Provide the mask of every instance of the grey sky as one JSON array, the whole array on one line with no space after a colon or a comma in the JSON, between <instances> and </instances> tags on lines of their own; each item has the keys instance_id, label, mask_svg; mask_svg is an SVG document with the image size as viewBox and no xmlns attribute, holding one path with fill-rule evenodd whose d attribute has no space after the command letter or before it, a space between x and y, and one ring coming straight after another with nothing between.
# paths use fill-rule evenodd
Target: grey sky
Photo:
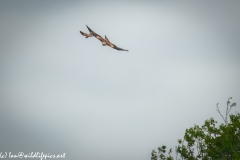
<instances>
[{"instance_id":1,"label":"grey sky","mask_svg":"<svg viewBox=\"0 0 240 160\"><path fill-rule=\"evenodd\" d=\"M97 160L128 160L132 159L143 160L150 159L151 150L164 144L171 148L177 145L177 139L182 138L185 130L195 124L201 124L208 118L213 117L222 122L221 118L216 111L215 103L220 103L219 107L224 111L227 98L231 96L238 106L232 111L239 111L240 95L240 15L240 2L236 1L227 2L223 1L174 2L160 1L37 1L24 0L20 1L0 0L0 7L0 107L0 152L42 152L54 154L66 153L68 159ZM110 41L118 46L129 50L129 52L122 52L103 46L96 38L85 39L78 31L88 32L85 24L102 36L107 35Z\"/></svg>"}]
</instances>

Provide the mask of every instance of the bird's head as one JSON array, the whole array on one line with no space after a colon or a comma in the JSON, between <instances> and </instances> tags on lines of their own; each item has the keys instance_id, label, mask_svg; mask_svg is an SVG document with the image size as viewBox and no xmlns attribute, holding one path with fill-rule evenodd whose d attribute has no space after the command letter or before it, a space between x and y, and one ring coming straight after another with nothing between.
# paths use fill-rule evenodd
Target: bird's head
<instances>
[{"instance_id":1,"label":"bird's head","mask_svg":"<svg viewBox=\"0 0 240 160\"><path fill-rule=\"evenodd\" d=\"M105 46L106 44L106 42L102 42L102 45Z\"/></svg>"}]
</instances>

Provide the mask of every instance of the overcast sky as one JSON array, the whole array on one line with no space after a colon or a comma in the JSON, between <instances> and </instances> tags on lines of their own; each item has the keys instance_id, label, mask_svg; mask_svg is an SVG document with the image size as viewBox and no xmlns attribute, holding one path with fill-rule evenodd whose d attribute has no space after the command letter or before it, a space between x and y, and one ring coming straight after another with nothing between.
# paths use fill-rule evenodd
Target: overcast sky
<instances>
[{"instance_id":1,"label":"overcast sky","mask_svg":"<svg viewBox=\"0 0 240 160\"><path fill-rule=\"evenodd\" d=\"M7 0L0 0L0 146L0 152L41 152L53 154L66 153L66 160L150 160L151 150L163 145L173 147L177 145L177 140L183 137L186 128L191 127L195 124L202 125L206 119L213 117L220 122L224 122L216 111L216 103L219 103L220 110L224 112L227 99L232 96L237 105L231 112L239 112L240 96L240 1L186 1L182 2L156 1L80 1L44 0L40 1L23 0L19 1ZM130 51L124 53L103 45L94 37L86 39L78 31L88 32L86 25L103 37L107 35L110 41L116 45Z\"/></svg>"}]
</instances>

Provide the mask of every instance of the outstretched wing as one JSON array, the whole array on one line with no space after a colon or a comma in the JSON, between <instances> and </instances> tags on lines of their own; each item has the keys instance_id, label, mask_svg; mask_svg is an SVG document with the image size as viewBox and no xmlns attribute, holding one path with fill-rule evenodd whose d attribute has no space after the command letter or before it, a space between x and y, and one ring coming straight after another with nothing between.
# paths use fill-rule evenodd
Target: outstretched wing
<instances>
[{"instance_id":1,"label":"outstretched wing","mask_svg":"<svg viewBox=\"0 0 240 160\"><path fill-rule=\"evenodd\" d=\"M115 45L114 44L114 49L122 51L128 51L128 50L120 48Z\"/></svg>"},{"instance_id":2,"label":"outstretched wing","mask_svg":"<svg viewBox=\"0 0 240 160\"><path fill-rule=\"evenodd\" d=\"M106 41L99 35L92 30L86 25L86 26L88 29L91 34L92 32L92 35L102 42Z\"/></svg>"},{"instance_id":3,"label":"outstretched wing","mask_svg":"<svg viewBox=\"0 0 240 160\"><path fill-rule=\"evenodd\" d=\"M96 33L92 30L86 25L87 29L88 27L89 32Z\"/></svg>"},{"instance_id":4,"label":"outstretched wing","mask_svg":"<svg viewBox=\"0 0 240 160\"><path fill-rule=\"evenodd\" d=\"M114 49L122 51L128 51L128 50L120 48L110 42L108 38L107 38L105 34L105 40L107 43L107 45Z\"/></svg>"},{"instance_id":5,"label":"outstretched wing","mask_svg":"<svg viewBox=\"0 0 240 160\"><path fill-rule=\"evenodd\" d=\"M113 48L120 51L128 51L128 50L120 48L115 45L111 43L109 46L112 48Z\"/></svg>"},{"instance_id":6,"label":"outstretched wing","mask_svg":"<svg viewBox=\"0 0 240 160\"><path fill-rule=\"evenodd\" d=\"M81 31L79 32L84 36L88 36L88 34Z\"/></svg>"}]
</instances>

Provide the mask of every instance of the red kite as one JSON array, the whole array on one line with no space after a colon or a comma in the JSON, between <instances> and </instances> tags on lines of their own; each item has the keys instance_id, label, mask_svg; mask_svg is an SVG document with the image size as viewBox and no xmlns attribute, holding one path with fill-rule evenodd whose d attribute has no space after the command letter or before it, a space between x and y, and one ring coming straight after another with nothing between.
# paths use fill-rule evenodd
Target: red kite
<instances>
[{"instance_id":1,"label":"red kite","mask_svg":"<svg viewBox=\"0 0 240 160\"><path fill-rule=\"evenodd\" d=\"M105 34L105 39L103 38L92 30L86 25L90 33L88 34L84 33L80 31L80 33L84 36L86 36L86 38L93 36L102 42L102 45L105 46L107 45L114 49L122 51L128 51L128 50L120 48L110 42L106 36Z\"/></svg>"}]
</instances>

